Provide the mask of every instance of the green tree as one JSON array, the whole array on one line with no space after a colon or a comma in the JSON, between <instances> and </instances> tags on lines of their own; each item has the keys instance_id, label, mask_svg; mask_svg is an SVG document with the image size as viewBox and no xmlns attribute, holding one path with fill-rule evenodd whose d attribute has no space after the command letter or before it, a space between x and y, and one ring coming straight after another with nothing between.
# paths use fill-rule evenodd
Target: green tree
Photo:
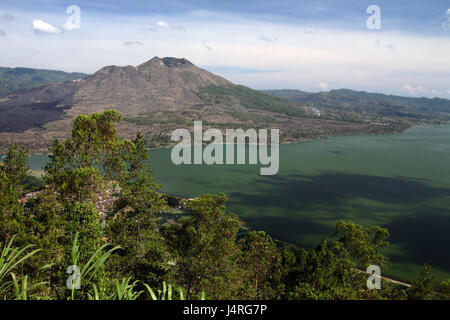
<instances>
[{"instance_id":1,"label":"green tree","mask_svg":"<svg viewBox=\"0 0 450 320\"><path fill-rule=\"evenodd\" d=\"M19 235L20 241L24 240L25 228L23 221L23 214L22 216L23 209L19 202L18 202L20 194L17 185L12 184L11 177L14 181L16 176L7 173L4 166L0 166L0 242L4 243L14 235Z\"/></svg>"},{"instance_id":2,"label":"green tree","mask_svg":"<svg viewBox=\"0 0 450 320\"><path fill-rule=\"evenodd\" d=\"M20 194L23 192L23 187L22 185L25 179L29 175L30 171L29 165L27 163L29 152L27 148L21 145L14 143L9 149L6 156L3 161L3 165L0 166L0 170L4 171L14 189Z\"/></svg>"},{"instance_id":3,"label":"green tree","mask_svg":"<svg viewBox=\"0 0 450 320\"><path fill-rule=\"evenodd\" d=\"M280 272L279 267L281 260L281 256L272 238L263 231L250 231L244 238L239 241L239 246L242 252L242 258L241 262L242 266L245 266L245 271L247 275L248 283L243 291L243 297L250 299L271 299L275 294L273 291L271 284L271 277L274 272Z\"/></svg>"},{"instance_id":4,"label":"green tree","mask_svg":"<svg viewBox=\"0 0 450 320\"><path fill-rule=\"evenodd\" d=\"M157 191L163 187L154 181L151 169L148 164L148 153L144 146L143 136L139 133L136 138L131 141L123 141L121 155L126 165L119 181L121 190L118 198L111 213L112 218L108 226L108 237L113 244L122 246L121 255L113 258L119 271L125 274L132 275L135 280L139 279L153 285L159 283L161 278L167 271L168 253L161 234L157 228L157 216L168 209L165 197Z\"/></svg>"},{"instance_id":5,"label":"green tree","mask_svg":"<svg viewBox=\"0 0 450 320\"><path fill-rule=\"evenodd\" d=\"M450 300L450 279L448 279L446 280L441 282L438 287L437 290L437 297L440 299Z\"/></svg>"},{"instance_id":6,"label":"green tree","mask_svg":"<svg viewBox=\"0 0 450 320\"><path fill-rule=\"evenodd\" d=\"M131 208L136 211L140 211L152 216L159 214L167 209L167 202L164 196L157 191L164 187L153 180L153 173L148 163L148 153L145 147L145 142L142 134L138 133L137 137L131 141L125 140L121 147L121 155L124 163L126 163L126 167L122 172L120 182L121 192L120 197L116 203L115 209L119 211L127 207Z\"/></svg>"},{"instance_id":7,"label":"green tree","mask_svg":"<svg viewBox=\"0 0 450 320\"><path fill-rule=\"evenodd\" d=\"M66 222L66 261L70 260L71 243L75 234L79 232L79 242L83 250L79 261L83 262L96 251L103 243L101 226L99 221L100 213L96 208L95 203L107 186L108 178L114 175L119 175L124 166L118 154L120 150L120 144L115 126L117 122L121 120L121 116L116 110L108 110L102 113L95 113L88 116L81 115L74 119L71 139L61 143L56 140L50 150L50 163L46 166L45 181L49 184L51 191L59 195L59 200L62 204Z\"/></svg>"},{"instance_id":8,"label":"green tree","mask_svg":"<svg viewBox=\"0 0 450 320\"><path fill-rule=\"evenodd\" d=\"M342 246L345 250L341 251L365 268L370 265L377 265L384 270L388 267L388 259L380 253L380 250L388 246L389 242L386 240L390 237L388 230L377 226L367 228L349 221L339 221L336 225L336 231L334 235L339 238L336 244Z\"/></svg>"},{"instance_id":9,"label":"green tree","mask_svg":"<svg viewBox=\"0 0 450 320\"><path fill-rule=\"evenodd\" d=\"M432 272L431 266L425 263L422 270L416 279L412 283L411 287L407 291L407 295L409 300L430 300L434 299L436 294L434 284L435 278Z\"/></svg>"},{"instance_id":10,"label":"green tree","mask_svg":"<svg viewBox=\"0 0 450 320\"><path fill-rule=\"evenodd\" d=\"M24 272L31 274L38 273L42 266L48 263L52 263L52 268L46 270L46 274L50 280L54 283L58 282L57 267L62 261L64 253L65 228L66 222L65 218L62 214L63 209L62 205L58 202L57 197L53 192L43 192L35 198L30 198L24 206L23 217L24 215L27 238L27 243L35 245L40 251L39 255L33 256L24 263Z\"/></svg>"},{"instance_id":11,"label":"green tree","mask_svg":"<svg viewBox=\"0 0 450 320\"><path fill-rule=\"evenodd\" d=\"M108 176L118 175L123 169L124 164L118 155L120 148L120 142L117 136L115 125L121 118L120 114L114 110L108 110L101 114L95 113L89 116L80 115L73 122L73 127L71 139L61 143L56 140L50 150L50 158L51 162L45 167L46 172L45 179L47 183L55 189L61 196L66 201L74 200L78 201L91 200L93 194L100 191L102 176ZM99 166L102 170L102 173L98 170Z\"/></svg>"},{"instance_id":12,"label":"green tree","mask_svg":"<svg viewBox=\"0 0 450 320\"><path fill-rule=\"evenodd\" d=\"M188 207L191 213L191 217L182 221L181 224L168 229L166 235L175 260L175 280L177 284L185 288L187 298L198 298L202 291L206 292L210 299L230 299L239 297L239 290L242 286L242 271L238 263L240 252L236 244L236 239L239 226L239 219L234 215L225 213L225 204L226 198L224 194L215 195L207 194L189 202Z\"/></svg>"},{"instance_id":13,"label":"green tree","mask_svg":"<svg viewBox=\"0 0 450 320\"><path fill-rule=\"evenodd\" d=\"M361 291L366 285L366 278L355 270L355 264L343 254L341 248L328 241L323 240L315 249L300 249L295 272L294 288L287 293L289 299L357 299Z\"/></svg>"},{"instance_id":14,"label":"green tree","mask_svg":"<svg viewBox=\"0 0 450 320\"><path fill-rule=\"evenodd\" d=\"M288 273L288 279L285 294L287 298L294 299L377 299L382 298L382 292L375 290L369 290L366 285L368 275L358 268L374 264L383 268L387 268L387 259L379 251L389 245L386 240L389 235L387 230L379 227L365 228L352 222L341 221L336 224L336 231L337 241L329 241L323 240L315 249L299 249L296 258L297 262Z\"/></svg>"}]
</instances>

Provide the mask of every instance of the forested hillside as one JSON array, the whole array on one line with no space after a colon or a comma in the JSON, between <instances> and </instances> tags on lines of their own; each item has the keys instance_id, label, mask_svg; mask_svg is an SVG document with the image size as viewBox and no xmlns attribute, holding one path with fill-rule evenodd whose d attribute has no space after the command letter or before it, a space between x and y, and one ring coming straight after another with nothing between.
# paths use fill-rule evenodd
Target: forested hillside
<instances>
[{"instance_id":1,"label":"forested hillside","mask_svg":"<svg viewBox=\"0 0 450 320\"><path fill-rule=\"evenodd\" d=\"M319 109L323 117L345 119L362 120L365 118L372 119L386 117L394 117L408 119L429 119L433 118L445 120L450 119L450 100L439 98L430 99L425 97L417 98L389 95L344 89L332 90L328 92L310 93L298 90L267 90L263 92L292 102L307 105Z\"/></svg>"},{"instance_id":2,"label":"forested hillside","mask_svg":"<svg viewBox=\"0 0 450 320\"><path fill-rule=\"evenodd\" d=\"M0 97L5 95L23 90L29 89L43 85L56 82L61 82L85 78L88 74L78 73L69 73L61 71L40 69L24 68L19 67L17 68L8 68L0 67Z\"/></svg>"},{"instance_id":3,"label":"forested hillside","mask_svg":"<svg viewBox=\"0 0 450 320\"><path fill-rule=\"evenodd\" d=\"M226 211L226 196L222 194L207 194L195 199L175 199L159 192L162 187L153 180L151 170L146 163L148 155L141 133L131 140L118 138L116 127L122 117L116 110L109 110L87 116L81 115L74 119L72 133L67 141L55 141L49 151L51 162L46 166L42 188L36 188L36 183L30 183L27 162L29 151L16 143L12 146L0 166L0 299L112 300L159 299L427 299L450 299L450 281L435 283L430 266L425 265L423 271L410 281L410 287L383 280L379 290L368 290L366 266L377 265L383 270L389 267L389 261L380 251L388 246L389 230L376 226L364 227L348 221L337 221L335 235L328 235L314 248L298 248L278 241L263 231L248 231L243 228L238 217Z\"/></svg>"}]
</instances>

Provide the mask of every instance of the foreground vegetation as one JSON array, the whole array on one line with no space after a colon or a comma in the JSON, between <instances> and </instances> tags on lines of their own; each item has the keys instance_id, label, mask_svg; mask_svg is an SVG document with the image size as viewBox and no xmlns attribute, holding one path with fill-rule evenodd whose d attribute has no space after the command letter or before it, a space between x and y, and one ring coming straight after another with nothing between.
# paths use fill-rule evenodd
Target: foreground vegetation
<instances>
[{"instance_id":1,"label":"foreground vegetation","mask_svg":"<svg viewBox=\"0 0 450 320\"><path fill-rule=\"evenodd\" d=\"M143 299L323 299L450 299L450 280L436 284L430 267L426 266L408 288L383 280L380 290L368 290L367 285L368 275L360 271L371 265L378 265L385 271L390 262L379 251L388 245L388 230L376 226L368 228L346 221L336 223L336 232L332 241L323 240L313 249L297 248L278 242L262 231L241 232L239 217L225 212L225 194L207 194L186 204L190 215L171 224L163 223L161 216L169 210L168 197L158 192L162 187L153 180L151 170L146 164L148 154L144 146L143 136L139 134L132 140L122 140L118 138L115 127L121 116L114 109L103 113L77 117L74 121L71 139L63 142L55 141L50 150L50 162L45 169L44 181L47 187L35 197L19 201L31 186L27 164L28 150L16 144L12 146L0 166L0 293L0 299L128 300ZM96 205L103 195L115 189L117 199L105 215L101 214Z\"/></svg>"}]
</instances>

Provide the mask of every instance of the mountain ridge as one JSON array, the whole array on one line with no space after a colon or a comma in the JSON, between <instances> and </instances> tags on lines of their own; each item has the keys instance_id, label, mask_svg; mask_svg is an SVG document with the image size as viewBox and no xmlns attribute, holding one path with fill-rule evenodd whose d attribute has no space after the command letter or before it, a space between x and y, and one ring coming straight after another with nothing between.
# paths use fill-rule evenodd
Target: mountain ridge
<instances>
[{"instance_id":1,"label":"mountain ridge","mask_svg":"<svg viewBox=\"0 0 450 320\"><path fill-rule=\"evenodd\" d=\"M0 67L0 97L16 92L33 88L52 83L64 81L75 80L89 76L85 73L73 72L66 72L57 70L28 68L22 67L11 68L5 67Z\"/></svg>"},{"instance_id":2,"label":"mountain ridge","mask_svg":"<svg viewBox=\"0 0 450 320\"><path fill-rule=\"evenodd\" d=\"M436 117L444 119L448 119L450 115L450 100L444 98L410 97L377 93L347 89L339 89L331 90L327 92L323 91L316 93L307 92L293 89L286 89L282 90L263 90L264 93L285 99L294 103L301 103L314 108L321 108L322 114L338 119L346 119L361 120L364 115L381 116L393 116L419 118ZM338 112L340 117L335 116Z\"/></svg>"},{"instance_id":3,"label":"mountain ridge","mask_svg":"<svg viewBox=\"0 0 450 320\"><path fill-rule=\"evenodd\" d=\"M281 141L295 141L315 138L332 134L378 133L400 131L420 121L415 114L366 113L346 107L345 103L337 106L327 92L314 96L303 92L301 99L271 95L235 84L219 76L198 67L185 58L163 57L155 57L136 66L105 66L94 73L83 78L49 84L0 97L0 150L14 141L22 142L34 151L44 152L54 139L64 139L68 137L72 119L81 114L89 114L116 108L125 118L119 125L119 133L125 137L131 137L142 131L150 148L170 144L170 135L173 130L181 127L190 128L195 120L203 120L204 127L229 128L281 128ZM314 106L321 109L319 118ZM435 117L425 120L431 122L436 121ZM383 106L388 111L390 106Z\"/></svg>"}]
</instances>

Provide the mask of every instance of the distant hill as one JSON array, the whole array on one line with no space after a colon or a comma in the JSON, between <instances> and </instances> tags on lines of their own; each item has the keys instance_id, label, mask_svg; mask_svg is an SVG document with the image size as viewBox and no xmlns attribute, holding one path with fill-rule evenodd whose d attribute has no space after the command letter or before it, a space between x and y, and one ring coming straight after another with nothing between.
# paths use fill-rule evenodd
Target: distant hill
<instances>
[{"instance_id":1,"label":"distant hill","mask_svg":"<svg viewBox=\"0 0 450 320\"><path fill-rule=\"evenodd\" d=\"M26 68L8 68L0 67L0 97L5 95L11 93L36 87L51 83L78 79L86 77L88 74L78 73L69 73L61 71Z\"/></svg>"},{"instance_id":2,"label":"distant hill","mask_svg":"<svg viewBox=\"0 0 450 320\"><path fill-rule=\"evenodd\" d=\"M54 139L64 139L69 135L72 121L78 114L89 114L113 108L119 111L124 117L118 128L121 135L128 138L139 132L143 133L150 148L170 144L171 133L177 128L187 128L192 130L194 120L202 120L204 128L213 127L221 129L234 128L279 128L282 142L315 138L333 134L380 133L400 131L416 123L441 121L438 117L417 115L404 117L400 114L372 112L372 101L377 101L381 110L386 102L378 98L353 96L349 94L333 95L282 91L260 92L231 82L198 67L184 58L156 57L138 66L106 66L93 74L82 78L74 73L69 81L57 82L8 94L0 98L0 151L13 141L25 143L33 151L45 151ZM18 67L9 72L32 74ZM317 111L313 106L320 108L320 117ZM387 110L396 110L388 105Z\"/></svg>"},{"instance_id":3,"label":"distant hill","mask_svg":"<svg viewBox=\"0 0 450 320\"><path fill-rule=\"evenodd\" d=\"M438 98L417 98L389 95L344 89L332 90L328 92L310 93L298 90L267 90L263 92L273 96L283 98L295 103L305 104L320 111L323 116L332 118L348 120L359 120L370 117L387 117L410 118L422 119L433 117L440 117L446 120L450 115L450 100Z\"/></svg>"}]
</instances>

